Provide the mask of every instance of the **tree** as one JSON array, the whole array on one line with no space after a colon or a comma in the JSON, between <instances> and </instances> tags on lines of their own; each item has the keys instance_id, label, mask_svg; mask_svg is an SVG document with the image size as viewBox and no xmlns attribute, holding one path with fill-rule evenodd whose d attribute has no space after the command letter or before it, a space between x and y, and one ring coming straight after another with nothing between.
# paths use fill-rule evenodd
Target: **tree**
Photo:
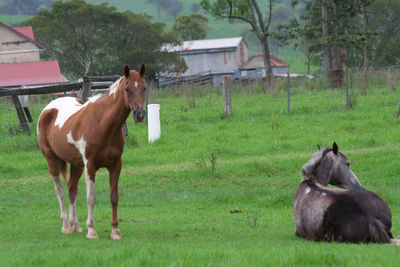
<instances>
[{"instance_id":1,"label":"tree","mask_svg":"<svg viewBox=\"0 0 400 267\"><path fill-rule=\"evenodd\" d=\"M231 22L238 20L243 21L249 24L262 46L268 88L272 88L274 82L271 63L270 60L270 49L269 45L270 27L272 19L272 12L273 0L268 0L267 14L268 14L265 20L263 16L264 13L257 0L201 0L201 6L213 16L218 19L227 19Z\"/></svg>"},{"instance_id":2,"label":"tree","mask_svg":"<svg viewBox=\"0 0 400 267\"><path fill-rule=\"evenodd\" d=\"M96 5L88 4L82 0L72 0L67 2L57 1L53 3L51 10L41 10L38 15L31 19L22 23L24 25L31 25L35 31L36 39L44 45L47 49L45 57L59 60L61 68L66 75L73 78L81 77L87 75L101 75L113 73L119 73L122 65L128 63L138 66L146 62L150 75L154 75L155 72L168 70L168 66L175 65L181 67L182 62L176 53L168 54L159 50L163 43L172 43L176 42L171 34L166 34L163 30L165 24L157 23L151 23L151 17L143 14L135 14L131 12L118 13L114 7L110 7L105 4Z\"/></svg>"},{"instance_id":3,"label":"tree","mask_svg":"<svg viewBox=\"0 0 400 267\"><path fill-rule=\"evenodd\" d=\"M399 47L400 39L400 2L395 0L376 0L371 5L366 7L369 22L368 25L369 30L375 33L371 39L369 47L370 59L371 66L372 65L380 67L385 66L400 66L400 51Z\"/></svg>"},{"instance_id":4,"label":"tree","mask_svg":"<svg viewBox=\"0 0 400 267\"><path fill-rule=\"evenodd\" d=\"M185 40L196 40L205 38L207 32L207 28L205 24L208 22L208 19L200 14L194 13L190 15L181 15L177 17L173 26L173 31L177 34L180 39Z\"/></svg>"},{"instance_id":5,"label":"tree","mask_svg":"<svg viewBox=\"0 0 400 267\"><path fill-rule=\"evenodd\" d=\"M4 4L0 6L0 13L12 15L26 14L27 15L33 15L37 14L40 9L46 9L50 8L52 0L6 0Z\"/></svg>"},{"instance_id":6,"label":"tree","mask_svg":"<svg viewBox=\"0 0 400 267\"><path fill-rule=\"evenodd\" d=\"M362 8L368 6L372 0L312 0L314 1L303 0L305 7L305 13L301 18L301 23L297 23L297 33L308 38L306 39L315 43L309 48L321 52L324 58L324 66L327 79L332 82L332 85L336 88L341 85L343 78L343 61L346 53L346 49L359 48L363 46L367 37L364 29L362 26ZM293 1L295 5L300 1Z\"/></svg>"}]
</instances>

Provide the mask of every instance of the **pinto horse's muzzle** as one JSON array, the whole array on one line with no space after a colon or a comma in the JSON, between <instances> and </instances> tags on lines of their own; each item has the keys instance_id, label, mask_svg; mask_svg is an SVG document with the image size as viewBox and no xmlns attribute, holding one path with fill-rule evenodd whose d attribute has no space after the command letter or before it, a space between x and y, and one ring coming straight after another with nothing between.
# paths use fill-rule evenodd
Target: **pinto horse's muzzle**
<instances>
[{"instance_id":1,"label":"pinto horse's muzzle","mask_svg":"<svg viewBox=\"0 0 400 267\"><path fill-rule=\"evenodd\" d=\"M143 122L143 121L145 117L145 110L144 112L143 108L139 107L133 110L133 115L135 122Z\"/></svg>"}]
</instances>

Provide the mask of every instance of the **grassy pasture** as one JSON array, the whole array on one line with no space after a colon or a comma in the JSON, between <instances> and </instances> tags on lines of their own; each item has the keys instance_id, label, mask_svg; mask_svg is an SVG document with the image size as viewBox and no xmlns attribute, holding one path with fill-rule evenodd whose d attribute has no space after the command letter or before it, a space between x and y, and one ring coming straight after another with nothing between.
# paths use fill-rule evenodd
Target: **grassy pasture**
<instances>
[{"instance_id":1,"label":"grassy pasture","mask_svg":"<svg viewBox=\"0 0 400 267\"><path fill-rule=\"evenodd\" d=\"M334 265L347 266L392 266L400 260L400 248L391 245L316 243L294 237L295 226L292 211L292 200L301 179L300 169L316 149L316 144L329 145L336 140L340 150L350 158L354 170L364 187L377 192L388 202L393 214L393 235L400 236L400 186L399 177L400 137L399 132L400 122L396 115L399 103L398 91L390 89L369 90L365 96L355 89L351 96L356 99L354 107L345 111L345 91L313 91L293 90L291 116L286 115L286 95L283 91L261 94L259 88L251 86L235 87L233 95L233 116L226 118L222 113L222 98L220 93L212 89L190 88L185 97L157 92L151 101L161 104L162 138L153 144L147 144L147 128L145 124L134 124L132 117L128 119L129 136L126 141L120 184L119 219L123 240L114 242L109 239L111 210L109 202L109 189L106 170L99 170L96 181L97 201L95 209L95 227L99 236L99 240L87 240L85 222L87 215L84 178L80 182L80 189L77 204L78 219L85 232L62 235L58 204L45 161L37 147L35 137L11 136L9 128L2 126L14 120L14 110L6 111L4 98L0 105L0 194L0 257L3 266L55 265L104 266L284 266ZM33 117L37 117L44 103L38 103L31 108ZM211 154L215 155L215 170L212 174Z\"/></svg>"}]
</instances>

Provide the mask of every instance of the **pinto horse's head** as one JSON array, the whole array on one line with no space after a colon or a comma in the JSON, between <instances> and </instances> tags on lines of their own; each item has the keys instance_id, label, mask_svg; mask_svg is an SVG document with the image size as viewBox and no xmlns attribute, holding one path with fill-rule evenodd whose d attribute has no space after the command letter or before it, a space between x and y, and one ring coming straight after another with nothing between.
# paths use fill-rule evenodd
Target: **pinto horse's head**
<instances>
[{"instance_id":1,"label":"pinto horse's head","mask_svg":"<svg viewBox=\"0 0 400 267\"><path fill-rule=\"evenodd\" d=\"M344 188L355 188L362 187L357 177L352 170L350 164L349 159L345 155L338 151L338 145L334 142L332 148L325 148L321 149L318 145L319 151L315 152L312 157L310 161L302 167L302 171L305 178L310 177L314 179L318 182L325 186L329 184Z\"/></svg>"},{"instance_id":2,"label":"pinto horse's head","mask_svg":"<svg viewBox=\"0 0 400 267\"><path fill-rule=\"evenodd\" d=\"M124 86L125 94L125 99L126 105L130 108L133 113L133 115L135 122L142 122L145 117L145 112L143 108L144 106L146 87L146 83L143 78L145 71L145 66L143 63L140 68L139 72L129 69L128 64L124 68L124 72L125 82Z\"/></svg>"}]
</instances>

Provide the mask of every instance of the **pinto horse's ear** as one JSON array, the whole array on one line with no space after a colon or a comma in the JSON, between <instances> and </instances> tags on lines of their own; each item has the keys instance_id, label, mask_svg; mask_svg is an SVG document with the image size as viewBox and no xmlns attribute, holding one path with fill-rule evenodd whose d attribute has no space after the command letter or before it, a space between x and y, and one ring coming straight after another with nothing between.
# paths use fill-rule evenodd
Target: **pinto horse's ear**
<instances>
[{"instance_id":1,"label":"pinto horse's ear","mask_svg":"<svg viewBox=\"0 0 400 267\"><path fill-rule=\"evenodd\" d=\"M338 152L338 147L335 141L333 144L333 150L334 154L337 154Z\"/></svg>"},{"instance_id":2,"label":"pinto horse's ear","mask_svg":"<svg viewBox=\"0 0 400 267\"><path fill-rule=\"evenodd\" d=\"M143 76L145 72L145 68L146 70L145 65L146 64L142 64L139 71L140 76L143 77Z\"/></svg>"},{"instance_id":3,"label":"pinto horse's ear","mask_svg":"<svg viewBox=\"0 0 400 267\"><path fill-rule=\"evenodd\" d=\"M124 70L124 74L125 78L128 78L130 74L130 70L128 65L125 65Z\"/></svg>"},{"instance_id":4,"label":"pinto horse's ear","mask_svg":"<svg viewBox=\"0 0 400 267\"><path fill-rule=\"evenodd\" d=\"M319 144L317 146L319 151L320 149L321 151L321 148Z\"/></svg>"}]
</instances>

